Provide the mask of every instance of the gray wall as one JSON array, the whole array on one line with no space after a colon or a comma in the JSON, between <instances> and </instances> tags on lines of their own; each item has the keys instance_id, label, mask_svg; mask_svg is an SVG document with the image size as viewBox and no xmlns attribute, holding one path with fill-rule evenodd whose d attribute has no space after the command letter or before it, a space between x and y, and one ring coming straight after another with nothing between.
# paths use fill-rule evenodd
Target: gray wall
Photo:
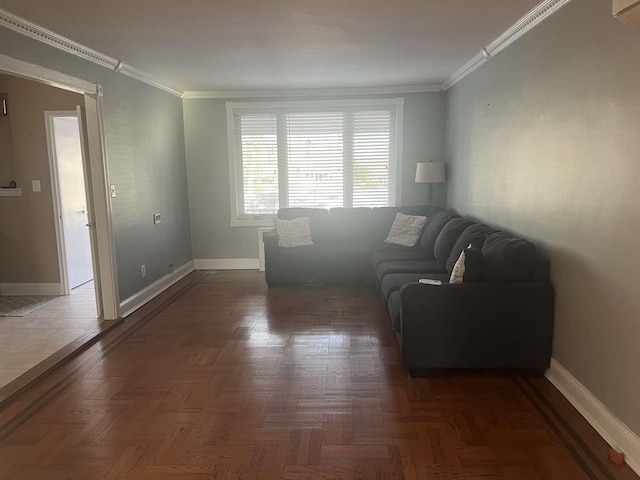
<instances>
[{"instance_id":1,"label":"gray wall","mask_svg":"<svg viewBox=\"0 0 640 480\"><path fill-rule=\"evenodd\" d=\"M575 0L453 88L448 95L448 154L451 161L448 206L540 241L551 256L553 282L557 290L554 357L636 433L640 433L638 366L640 362L640 301L637 290L640 267L637 244L640 233L640 90L640 33L626 28L611 17L611 2L599 0Z\"/></svg>"},{"instance_id":2,"label":"gray wall","mask_svg":"<svg viewBox=\"0 0 640 480\"><path fill-rule=\"evenodd\" d=\"M194 257L204 259L239 258L258 258L257 227L230 227L230 214L229 168L225 99L192 99L184 101L185 130L191 219ZM403 201L404 205L423 204L427 202L427 186L414 183L416 162L441 161L445 160L445 96L441 92L386 96L390 98L404 97L403 183ZM444 205L444 188L437 184L434 189L433 204ZM268 99L269 100L301 100L300 98ZM232 101L252 101L239 98Z\"/></svg>"},{"instance_id":3,"label":"gray wall","mask_svg":"<svg viewBox=\"0 0 640 480\"><path fill-rule=\"evenodd\" d=\"M112 200L113 217L120 295L122 301L168 273L169 264L180 266L192 259L185 160L182 100L165 92L63 52L4 28L0 28L0 52L7 55L103 85L107 157L110 181L117 185L118 197ZM155 227L151 221L154 211L162 214L162 223ZM147 277L141 278L140 267L144 263L147 268Z\"/></svg>"}]
</instances>

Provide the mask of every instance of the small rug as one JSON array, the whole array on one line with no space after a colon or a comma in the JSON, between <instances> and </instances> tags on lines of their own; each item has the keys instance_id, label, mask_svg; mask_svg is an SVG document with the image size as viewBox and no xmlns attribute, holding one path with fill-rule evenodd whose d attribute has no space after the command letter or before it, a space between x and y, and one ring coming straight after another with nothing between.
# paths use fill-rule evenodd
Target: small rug
<instances>
[{"instance_id":1,"label":"small rug","mask_svg":"<svg viewBox=\"0 0 640 480\"><path fill-rule=\"evenodd\" d=\"M0 317L23 317L45 306L56 298L56 296L0 296Z\"/></svg>"}]
</instances>

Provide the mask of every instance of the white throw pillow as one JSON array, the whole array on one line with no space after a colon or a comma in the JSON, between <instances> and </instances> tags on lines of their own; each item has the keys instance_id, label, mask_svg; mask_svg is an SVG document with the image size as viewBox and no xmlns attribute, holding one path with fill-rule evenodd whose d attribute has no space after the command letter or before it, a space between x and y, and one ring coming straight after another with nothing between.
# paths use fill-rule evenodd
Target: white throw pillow
<instances>
[{"instance_id":1,"label":"white throw pillow","mask_svg":"<svg viewBox=\"0 0 640 480\"><path fill-rule=\"evenodd\" d=\"M303 246L309 246L314 245L312 240L309 217L303 217L290 220L275 219L275 225L278 237L278 243L279 247L289 248Z\"/></svg>"},{"instance_id":2,"label":"white throw pillow","mask_svg":"<svg viewBox=\"0 0 640 480\"><path fill-rule=\"evenodd\" d=\"M464 276L466 268L465 264L466 258L465 251L463 250L460 255L454 266L451 273L450 282L452 284L461 284L464 280Z\"/></svg>"},{"instance_id":3,"label":"white throw pillow","mask_svg":"<svg viewBox=\"0 0 640 480\"><path fill-rule=\"evenodd\" d=\"M394 221L385 243L391 244L395 244L407 247L413 247L418 243L421 232L427 220L427 217L421 216L417 216L405 215L401 213L397 213Z\"/></svg>"}]
</instances>

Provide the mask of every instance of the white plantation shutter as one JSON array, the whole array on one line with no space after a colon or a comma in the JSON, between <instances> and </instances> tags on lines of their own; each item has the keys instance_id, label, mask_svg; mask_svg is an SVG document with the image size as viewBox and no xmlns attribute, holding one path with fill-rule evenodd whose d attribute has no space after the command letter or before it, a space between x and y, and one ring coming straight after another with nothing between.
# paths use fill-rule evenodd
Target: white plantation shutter
<instances>
[{"instance_id":1,"label":"white plantation shutter","mask_svg":"<svg viewBox=\"0 0 640 480\"><path fill-rule=\"evenodd\" d=\"M279 207L278 194L278 159L276 114L245 114L235 117L236 147L239 154L236 160L236 174L239 181L238 214L246 216L276 214Z\"/></svg>"},{"instance_id":2,"label":"white plantation shutter","mask_svg":"<svg viewBox=\"0 0 640 480\"><path fill-rule=\"evenodd\" d=\"M329 208L343 206L344 148L343 113L296 113L286 115L288 207L306 207Z\"/></svg>"},{"instance_id":3,"label":"white plantation shutter","mask_svg":"<svg viewBox=\"0 0 640 480\"><path fill-rule=\"evenodd\" d=\"M395 113L390 111L372 111L368 112L354 112L353 122L353 207L376 207L393 205L395 197L395 143Z\"/></svg>"},{"instance_id":4,"label":"white plantation shutter","mask_svg":"<svg viewBox=\"0 0 640 480\"><path fill-rule=\"evenodd\" d=\"M402 109L402 100L305 102L227 103L229 118L229 143L232 174L232 225L266 224L265 218L273 217L282 207L312 207L321 208L394 206L396 201L399 133L397 127Z\"/></svg>"}]
</instances>

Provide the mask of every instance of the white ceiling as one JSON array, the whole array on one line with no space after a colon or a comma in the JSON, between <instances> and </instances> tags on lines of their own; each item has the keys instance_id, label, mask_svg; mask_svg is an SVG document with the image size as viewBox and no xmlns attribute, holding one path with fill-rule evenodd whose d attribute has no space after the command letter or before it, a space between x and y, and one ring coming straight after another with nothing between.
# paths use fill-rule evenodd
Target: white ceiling
<instances>
[{"instance_id":1,"label":"white ceiling","mask_svg":"<svg viewBox=\"0 0 640 480\"><path fill-rule=\"evenodd\" d=\"M440 84L469 59L537 4L539 0L194 0L187 1L169 0L0 0L0 7L85 45L154 75L158 80L188 90L225 90L354 87L431 84Z\"/></svg>"}]
</instances>

